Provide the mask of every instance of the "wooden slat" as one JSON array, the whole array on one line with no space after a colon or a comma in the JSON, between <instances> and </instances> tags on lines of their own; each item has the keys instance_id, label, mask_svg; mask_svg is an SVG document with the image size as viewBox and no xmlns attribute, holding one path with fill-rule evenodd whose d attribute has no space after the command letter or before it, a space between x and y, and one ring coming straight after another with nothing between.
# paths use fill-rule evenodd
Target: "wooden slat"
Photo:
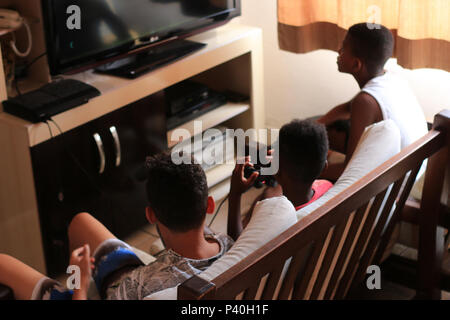
<instances>
[{"instance_id":1,"label":"wooden slat","mask_svg":"<svg viewBox=\"0 0 450 320\"><path fill-rule=\"evenodd\" d=\"M274 295L277 287L280 280L281 275L283 271L285 264L279 264L270 274L267 281L262 294L262 300L271 300L276 298Z\"/></svg>"},{"instance_id":2,"label":"wooden slat","mask_svg":"<svg viewBox=\"0 0 450 320\"><path fill-rule=\"evenodd\" d=\"M386 222L389 217L389 212L384 219L377 224L377 228L374 232L366 249L356 272L354 284L361 282L365 276L367 268L372 262L375 254L375 250L379 250L378 256L376 261L378 262L381 258L395 228L395 226L400 216L400 213L404 205L415 182L416 177L421 167L419 166L413 170L409 176L399 198L399 200L390 221ZM382 236L383 229L386 229L383 235ZM388 224L387 229L386 224Z\"/></svg>"},{"instance_id":3,"label":"wooden slat","mask_svg":"<svg viewBox=\"0 0 450 320\"><path fill-rule=\"evenodd\" d=\"M350 259L349 266L345 272L338 287L336 294L336 298L340 299L344 298L350 286L361 257L361 255L368 242L368 240L372 232L374 223L378 215L379 210L372 210L375 208L371 208L368 216L364 224L363 230L358 240L356 247L352 254ZM378 222L388 216L391 210L392 206L396 199L398 193L401 187L403 182L403 177L395 182L390 192L381 214L379 217Z\"/></svg>"},{"instance_id":4,"label":"wooden slat","mask_svg":"<svg viewBox=\"0 0 450 320\"><path fill-rule=\"evenodd\" d=\"M412 171L408 178L408 181L404 188L401 192L401 195L396 207L395 211L388 226L383 234L382 238L376 252L374 256L373 263L379 265L386 249L391 239L393 233L397 224L401 217L401 213L407 200L413 186L415 182L416 178L421 166L419 166L414 170Z\"/></svg>"},{"instance_id":5,"label":"wooden slat","mask_svg":"<svg viewBox=\"0 0 450 320\"><path fill-rule=\"evenodd\" d=\"M308 259L305 271L300 274L299 273L300 281L294 285L294 290L293 295L293 299L300 300L298 299L303 299L309 284L312 279L310 279L316 267L325 242L327 234L321 237L314 242L314 248L310 258Z\"/></svg>"},{"instance_id":6,"label":"wooden slat","mask_svg":"<svg viewBox=\"0 0 450 320\"><path fill-rule=\"evenodd\" d=\"M332 238L328 247L318 275L317 279L315 283L311 294L310 299L318 299L320 293L325 281L326 277L329 273L332 261L335 256L338 246L341 241L342 236L349 220L350 214L345 219L345 220L335 227Z\"/></svg>"},{"instance_id":7,"label":"wooden slat","mask_svg":"<svg viewBox=\"0 0 450 320\"><path fill-rule=\"evenodd\" d=\"M314 248L314 243L312 243L305 247L295 255L292 259L282 285L280 291L278 298L280 300L286 300L288 299L292 289L295 281L301 269L305 264L312 252Z\"/></svg>"},{"instance_id":8,"label":"wooden slat","mask_svg":"<svg viewBox=\"0 0 450 320\"><path fill-rule=\"evenodd\" d=\"M250 287L246 289L243 297L243 300L254 300L258 290L260 283L260 281L258 281L257 284Z\"/></svg>"},{"instance_id":9,"label":"wooden slat","mask_svg":"<svg viewBox=\"0 0 450 320\"><path fill-rule=\"evenodd\" d=\"M332 273L327 289L325 293L324 299L330 299L335 290L336 285L340 277L349 253L351 249L354 242L356 241L358 232L362 227L361 223L365 215L369 203L367 202L356 211L353 217L350 229L347 235L343 246L339 253L339 257L335 267ZM386 192L386 190L376 197L374 204L380 206Z\"/></svg>"},{"instance_id":10,"label":"wooden slat","mask_svg":"<svg viewBox=\"0 0 450 320\"><path fill-rule=\"evenodd\" d=\"M386 226L386 224L389 224L386 230L387 232L391 225L392 227L392 231L394 230L395 224L388 221L390 213L395 202L394 200L391 207L385 209L386 213L381 216L372 234L368 244L361 259L354 277L353 285L357 286L356 285L362 281L366 274L367 268L371 263L379 243L382 236L382 233ZM405 192L401 195L393 214L392 215L391 220L395 221L407 198L414 182L418 171L420 168L415 169L408 179L404 188ZM386 244L386 246L389 241L389 237ZM394 196L397 198L398 194Z\"/></svg>"},{"instance_id":11,"label":"wooden slat","mask_svg":"<svg viewBox=\"0 0 450 320\"><path fill-rule=\"evenodd\" d=\"M359 238L363 230L366 223L371 212L378 212L389 189L387 188L376 196L369 211L366 215L366 205L360 208L357 213L358 220L352 223L352 228L356 230L361 229L356 236L356 232L352 233L352 236L348 236L344 245L344 249L341 253L335 269L336 270L333 274L325 295L325 299L330 299L335 293L339 285L338 281L341 282L341 277L345 272L350 262L351 258L350 252L354 252ZM364 223L361 221L365 215Z\"/></svg>"}]
</instances>

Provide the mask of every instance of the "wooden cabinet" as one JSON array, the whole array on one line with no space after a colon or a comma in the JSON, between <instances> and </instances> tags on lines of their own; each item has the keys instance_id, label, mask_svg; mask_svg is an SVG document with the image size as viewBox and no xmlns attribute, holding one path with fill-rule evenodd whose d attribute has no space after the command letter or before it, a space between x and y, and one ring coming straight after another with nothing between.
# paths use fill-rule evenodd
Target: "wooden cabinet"
<instances>
[{"instance_id":1,"label":"wooden cabinet","mask_svg":"<svg viewBox=\"0 0 450 320\"><path fill-rule=\"evenodd\" d=\"M80 212L89 212L94 216L119 238L125 237L146 224L145 214L146 199L145 182L142 178L142 169L146 157L167 149L165 122L165 107L164 94L160 92L115 111L31 148L31 156L44 251L48 274L53 276L64 272L69 258L69 251L67 235L67 228L74 215Z\"/></svg>"},{"instance_id":2,"label":"wooden cabinet","mask_svg":"<svg viewBox=\"0 0 450 320\"><path fill-rule=\"evenodd\" d=\"M167 87L187 79L199 81L218 91L231 90L248 96L250 101L243 103L229 103L201 116L203 130L219 124L232 128L264 128L263 74L262 55L262 35L259 29L233 23L193 37L192 40L207 43L205 48L183 59L134 80L123 79L87 71L70 77L89 83L99 89L102 94L88 103L57 115L53 118L64 134L54 124L49 122L53 138L46 123L33 124L0 111L0 252L12 255L43 272L56 273L67 261L66 227L71 217L78 211L88 211L96 216L120 237L136 229L145 222L143 210L146 199L143 183L135 177L143 163L145 156L173 146L176 141L170 141L171 133L165 130L164 97L161 92ZM224 164L206 172L211 193L219 198L225 195L229 186L228 182L233 166ZM180 126L193 133L193 120ZM95 137L100 138L104 151L104 161L99 151L98 142ZM120 161L118 160L117 137L120 145ZM35 72L44 72L48 68L37 68ZM22 86L32 88L37 84L27 85Z\"/></svg>"}]
</instances>

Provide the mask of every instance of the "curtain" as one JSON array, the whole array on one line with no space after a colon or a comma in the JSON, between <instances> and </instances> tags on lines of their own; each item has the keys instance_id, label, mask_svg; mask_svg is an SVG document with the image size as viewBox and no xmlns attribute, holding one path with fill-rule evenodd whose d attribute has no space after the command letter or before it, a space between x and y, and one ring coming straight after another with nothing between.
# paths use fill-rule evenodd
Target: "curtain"
<instances>
[{"instance_id":1,"label":"curtain","mask_svg":"<svg viewBox=\"0 0 450 320\"><path fill-rule=\"evenodd\" d=\"M396 40L396 44L394 56L398 59L398 64L410 69L419 68L436 68L450 71L450 0L278 0L278 36L280 49L297 53L304 53L319 49L326 49L338 51L349 27L359 22L379 23L391 29Z\"/></svg>"}]
</instances>

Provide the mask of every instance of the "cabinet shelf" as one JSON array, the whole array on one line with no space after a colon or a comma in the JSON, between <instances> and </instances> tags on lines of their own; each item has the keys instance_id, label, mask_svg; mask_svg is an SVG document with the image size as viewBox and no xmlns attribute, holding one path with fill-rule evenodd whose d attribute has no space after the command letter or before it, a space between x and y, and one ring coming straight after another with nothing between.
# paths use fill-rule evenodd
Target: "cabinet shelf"
<instances>
[{"instance_id":1,"label":"cabinet shelf","mask_svg":"<svg viewBox=\"0 0 450 320\"><path fill-rule=\"evenodd\" d=\"M219 165L207 171L206 174L209 189L210 188L216 186L216 185L230 177L235 166L233 161L233 164L227 164L227 163Z\"/></svg>"},{"instance_id":2,"label":"cabinet shelf","mask_svg":"<svg viewBox=\"0 0 450 320\"><path fill-rule=\"evenodd\" d=\"M193 120L181 125L174 129L167 132L167 138L169 149L181 141L177 140L171 140L172 136L176 130L183 129L187 130L192 138L195 133L195 122L201 121L201 126L202 132L208 129L218 125L245 112L250 109L250 105L247 103L228 103L203 115L198 117Z\"/></svg>"}]
</instances>

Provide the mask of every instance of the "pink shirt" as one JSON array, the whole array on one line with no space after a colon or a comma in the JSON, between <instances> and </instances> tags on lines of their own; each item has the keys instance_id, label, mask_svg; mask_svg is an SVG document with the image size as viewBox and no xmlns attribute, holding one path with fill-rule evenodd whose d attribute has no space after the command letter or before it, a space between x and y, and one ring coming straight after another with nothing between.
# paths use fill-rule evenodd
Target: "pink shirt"
<instances>
[{"instance_id":1,"label":"pink shirt","mask_svg":"<svg viewBox=\"0 0 450 320\"><path fill-rule=\"evenodd\" d=\"M312 189L314 192L314 194L310 201L306 203L296 207L296 211L306 206L320 198L323 194L327 192L333 185L332 183L326 180L315 180L312 185Z\"/></svg>"}]
</instances>

